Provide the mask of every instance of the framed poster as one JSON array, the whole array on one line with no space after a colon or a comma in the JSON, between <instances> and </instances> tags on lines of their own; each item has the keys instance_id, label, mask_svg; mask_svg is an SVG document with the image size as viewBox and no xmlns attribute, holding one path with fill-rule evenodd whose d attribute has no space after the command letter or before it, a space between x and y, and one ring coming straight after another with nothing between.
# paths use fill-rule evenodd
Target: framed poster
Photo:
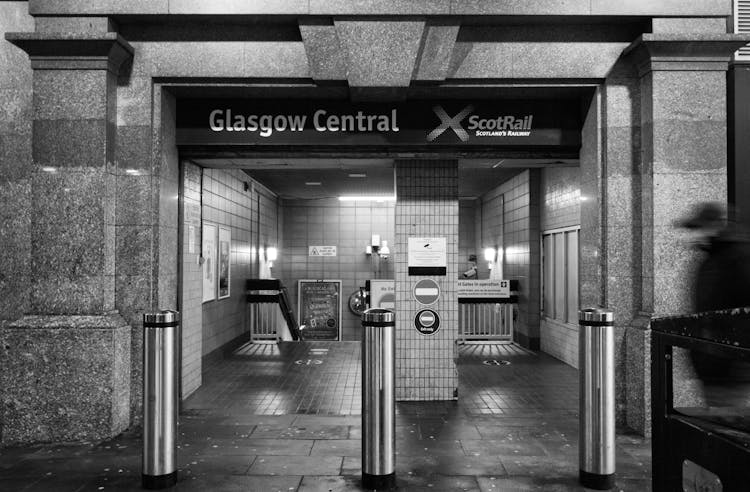
<instances>
[{"instance_id":1,"label":"framed poster","mask_svg":"<svg viewBox=\"0 0 750 492\"><path fill-rule=\"evenodd\" d=\"M218 269L218 299L224 299L230 297L230 280L231 262L230 258L231 244L231 229L224 227L219 227L218 236L218 259L217 263Z\"/></svg>"},{"instance_id":2,"label":"framed poster","mask_svg":"<svg viewBox=\"0 0 750 492\"><path fill-rule=\"evenodd\" d=\"M298 287L298 309L300 326L305 324L304 336L305 340L341 340L341 320L342 316L341 293L341 280L299 280Z\"/></svg>"},{"instance_id":3,"label":"framed poster","mask_svg":"<svg viewBox=\"0 0 750 492\"><path fill-rule=\"evenodd\" d=\"M211 301L216 299L217 259L217 226L204 222L202 226L202 298L203 302Z\"/></svg>"}]
</instances>

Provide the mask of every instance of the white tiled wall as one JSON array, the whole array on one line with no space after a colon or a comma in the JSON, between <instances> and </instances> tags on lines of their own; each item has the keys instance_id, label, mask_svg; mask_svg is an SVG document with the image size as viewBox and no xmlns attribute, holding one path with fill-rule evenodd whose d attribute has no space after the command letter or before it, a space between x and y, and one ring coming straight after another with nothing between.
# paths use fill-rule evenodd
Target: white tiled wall
<instances>
[{"instance_id":1,"label":"white tiled wall","mask_svg":"<svg viewBox=\"0 0 750 492\"><path fill-rule=\"evenodd\" d=\"M542 232L562 228L580 225L580 170L577 166L563 168L547 168L542 171L541 187L542 191L541 227ZM540 328L542 350L574 367L578 367L578 326L542 317Z\"/></svg>"},{"instance_id":2,"label":"white tiled wall","mask_svg":"<svg viewBox=\"0 0 750 492\"><path fill-rule=\"evenodd\" d=\"M193 164L185 162L183 166L182 253L182 286L180 300L180 308L182 319L182 397L186 398L202 385L202 368L201 364L202 350L202 295L201 268L198 263L200 252L200 233L201 227L200 214L201 168ZM190 254L188 250L190 226L194 229L194 252Z\"/></svg>"},{"instance_id":3,"label":"white tiled wall","mask_svg":"<svg viewBox=\"0 0 750 492\"><path fill-rule=\"evenodd\" d=\"M396 291L396 399L401 400L447 400L456 398L456 390L458 382L454 359L455 341L457 336L458 308L456 293L457 271L459 202L458 197L458 170L456 161L398 161L396 166L397 182L395 265ZM414 318L419 310L425 307L415 301L412 290L418 281L428 277L408 275L407 254L408 237L445 237L447 244L447 275L429 277L436 281L441 291L440 299L430 307L440 316L440 329L433 335L421 335L414 326Z\"/></svg>"},{"instance_id":4,"label":"white tiled wall","mask_svg":"<svg viewBox=\"0 0 750 492\"><path fill-rule=\"evenodd\" d=\"M365 280L377 278L393 278L393 258L404 253L395 249L394 235L395 205L391 202L341 202L335 199L319 200L283 200L284 245L278 262L279 274L289 291L296 315L297 311L297 284L299 279L319 279L342 280L342 340L361 340L360 318L352 313L347 306L348 297L360 287L365 287ZM371 243L372 234L379 234L381 239L386 241L393 254L387 261L380 261L379 271L373 261L373 257L365 254L365 247ZM337 257L310 257L308 246L337 246Z\"/></svg>"},{"instance_id":5,"label":"white tiled wall","mask_svg":"<svg viewBox=\"0 0 750 492\"><path fill-rule=\"evenodd\" d=\"M482 196L482 226L483 242L487 245L502 247L504 251L503 273L505 278L519 280L519 295L518 314L515 326L515 339L523 345L535 349L539 349L540 285L539 205L539 170L534 169L524 171Z\"/></svg>"},{"instance_id":6,"label":"white tiled wall","mask_svg":"<svg viewBox=\"0 0 750 492\"><path fill-rule=\"evenodd\" d=\"M560 168L547 168L542 171L542 194L541 225L542 231L546 231L561 228L580 225L580 167L562 167Z\"/></svg>"},{"instance_id":7,"label":"white tiled wall","mask_svg":"<svg viewBox=\"0 0 750 492\"><path fill-rule=\"evenodd\" d=\"M458 263L457 267L459 275L468 269L473 264L468 261L469 255L477 255L478 260L477 265L481 264L482 256L482 251L478 250L475 237L476 229L475 219L476 215L477 200L472 199L470 200L459 200L459 236L458 255L457 259Z\"/></svg>"},{"instance_id":8,"label":"white tiled wall","mask_svg":"<svg viewBox=\"0 0 750 492\"><path fill-rule=\"evenodd\" d=\"M259 274L259 263L253 252L261 246L280 246L278 206L276 197L240 170L203 169L186 161L183 165L182 256L182 276L181 301L183 341L182 352L182 374L183 398L187 397L201 385L202 359L231 341L246 335L249 329L247 304L245 300L245 280ZM202 303L202 277L198 260L201 250L201 224L202 220L231 229L231 278L229 298ZM189 225L195 228L195 253L189 253Z\"/></svg>"},{"instance_id":9,"label":"white tiled wall","mask_svg":"<svg viewBox=\"0 0 750 492\"><path fill-rule=\"evenodd\" d=\"M239 170L204 169L203 182L203 220L221 226L229 227L232 233L231 254L230 297L225 299L210 301L203 304L203 356L208 354L250 330L247 304L245 298L245 282L258 274L258 267L252 254L253 248L273 246L278 247L278 206L276 197L265 190L255 182L246 192L244 184L252 181L245 173Z\"/></svg>"}]
</instances>

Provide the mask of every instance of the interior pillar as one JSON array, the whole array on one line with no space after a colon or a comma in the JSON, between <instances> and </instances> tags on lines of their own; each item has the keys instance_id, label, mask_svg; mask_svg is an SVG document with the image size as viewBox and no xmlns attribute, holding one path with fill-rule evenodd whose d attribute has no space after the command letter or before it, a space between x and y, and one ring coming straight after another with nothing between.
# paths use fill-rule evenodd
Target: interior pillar
<instances>
[{"instance_id":1,"label":"interior pillar","mask_svg":"<svg viewBox=\"0 0 750 492\"><path fill-rule=\"evenodd\" d=\"M456 290L458 274L458 162L454 160L404 160L396 162L396 181L397 191L394 260L396 295L396 399L401 400L448 400L457 399L458 380L455 362L458 316L458 304ZM407 258L409 237L418 238L446 238L446 275L410 275ZM436 282L440 292L438 300L433 304L426 306L417 302L413 291L418 281L429 278ZM439 315L439 328L434 334L422 334L415 328L415 316L423 309L431 309Z\"/></svg>"}]
</instances>

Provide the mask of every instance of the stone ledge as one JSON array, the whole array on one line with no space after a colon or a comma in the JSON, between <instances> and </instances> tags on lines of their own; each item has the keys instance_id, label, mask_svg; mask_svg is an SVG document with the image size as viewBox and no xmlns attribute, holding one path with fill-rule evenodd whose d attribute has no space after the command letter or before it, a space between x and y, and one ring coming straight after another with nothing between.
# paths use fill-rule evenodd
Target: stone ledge
<instances>
[{"instance_id":1,"label":"stone ledge","mask_svg":"<svg viewBox=\"0 0 750 492\"><path fill-rule=\"evenodd\" d=\"M10 32L5 34L5 39L25 51L31 59L32 68L39 69L64 69L71 68L108 69L115 73L126 59L132 58L134 51L133 47L121 36L114 32L101 33L89 32Z\"/></svg>"},{"instance_id":2,"label":"stone ledge","mask_svg":"<svg viewBox=\"0 0 750 492\"><path fill-rule=\"evenodd\" d=\"M686 33L645 33L640 36L623 51L623 56L631 56L639 70L639 75L643 76L652 71L663 70L689 70L726 71L735 51L750 42L750 35L746 34Z\"/></svg>"},{"instance_id":3,"label":"stone ledge","mask_svg":"<svg viewBox=\"0 0 750 492\"><path fill-rule=\"evenodd\" d=\"M109 330L121 328L129 326L125 320L116 312L101 316L92 316L80 315L76 316L56 315L30 315L6 324L6 326L0 328L11 329L88 329Z\"/></svg>"}]
</instances>

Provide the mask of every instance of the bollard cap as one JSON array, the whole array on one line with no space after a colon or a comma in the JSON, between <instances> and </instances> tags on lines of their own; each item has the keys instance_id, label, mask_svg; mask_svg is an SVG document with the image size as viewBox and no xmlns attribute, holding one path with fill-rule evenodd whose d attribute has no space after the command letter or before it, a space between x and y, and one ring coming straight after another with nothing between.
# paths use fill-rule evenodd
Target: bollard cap
<instances>
[{"instance_id":1,"label":"bollard cap","mask_svg":"<svg viewBox=\"0 0 750 492\"><path fill-rule=\"evenodd\" d=\"M390 310L379 308L372 308L365 311L362 315L362 321L363 325L367 324L368 325L373 324L376 326L384 324L395 324L395 313Z\"/></svg>"},{"instance_id":2,"label":"bollard cap","mask_svg":"<svg viewBox=\"0 0 750 492\"><path fill-rule=\"evenodd\" d=\"M614 322L614 314L612 310L601 308L589 308L585 309L579 310L579 324L594 326L597 325L601 326L612 325Z\"/></svg>"},{"instance_id":3,"label":"bollard cap","mask_svg":"<svg viewBox=\"0 0 750 492\"><path fill-rule=\"evenodd\" d=\"M168 310L163 310L161 311L148 313L144 313L143 317L143 321L144 325L159 325L164 324L175 323L180 321L180 314L178 311Z\"/></svg>"}]
</instances>

